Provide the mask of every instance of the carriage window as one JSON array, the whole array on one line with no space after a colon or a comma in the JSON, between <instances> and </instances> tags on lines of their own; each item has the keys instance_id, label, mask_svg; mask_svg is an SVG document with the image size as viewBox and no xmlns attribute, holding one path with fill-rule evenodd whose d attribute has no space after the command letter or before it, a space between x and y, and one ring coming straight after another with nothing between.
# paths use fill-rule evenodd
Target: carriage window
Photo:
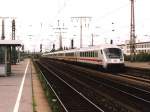
<instances>
[{"instance_id":1,"label":"carriage window","mask_svg":"<svg viewBox=\"0 0 150 112\"><path fill-rule=\"evenodd\" d=\"M98 57L98 51L94 52L96 53L95 56L96 57Z\"/></svg>"},{"instance_id":2,"label":"carriage window","mask_svg":"<svg viewBox=\"0 0 150 112\"><path fill-rule=\"evenodd\" d=\"M94 58L94 52L93 50L92 55Z\"/></svg>"},{"instance_id":3,"label":"carriage window","mask_svg":"<svg viewBox=\"0 0 150 112\"><path fill-rule=\"evenodd\" d=\"M83 57L83 52L80 52L80 57Z\"/></svg>"},{"instance_id":4,"label":"carriage window","mask_svg":"<svg viewBox=\"0 0 150 112\"><path fill-rule=\"evenodd\" d=\"M94 57L94 51L92 51L92 57Z\"/></svg>"}]
</instances>

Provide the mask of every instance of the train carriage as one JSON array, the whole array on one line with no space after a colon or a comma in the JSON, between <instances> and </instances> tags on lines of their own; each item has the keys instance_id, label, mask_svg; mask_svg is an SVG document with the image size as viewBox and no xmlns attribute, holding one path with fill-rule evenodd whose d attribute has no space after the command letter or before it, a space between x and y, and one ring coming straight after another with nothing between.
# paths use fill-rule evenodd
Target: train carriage
<instances>
[{"instance_id":1,"label":"train carriage","mask_svg":"<svg viewBox=\"0 0 150 112\"><path fill-rule=\"evenodd\" d=\"M65 50L65 52L64 50L65 56L64 60L69 61L75 61L76 63L77 59L77 53L78 49L73 49L69 50Z\"/></svg>"}]
</instances>

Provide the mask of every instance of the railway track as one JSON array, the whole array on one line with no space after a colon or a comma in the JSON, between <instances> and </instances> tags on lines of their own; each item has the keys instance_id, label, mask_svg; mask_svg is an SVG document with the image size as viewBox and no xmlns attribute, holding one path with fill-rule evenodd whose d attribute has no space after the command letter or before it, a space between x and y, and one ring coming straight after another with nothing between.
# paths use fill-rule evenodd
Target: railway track
<instances>
[{"instance_id":1,"label":"railway track","mask_svg":"<svg viewBox=\"0 0 150 112\"><path fill-rule=\"evenodd\" d=\"M150 80L150 69L139 68L127 67L126 68L126 73L125 74L133 76L142 78Z\"/></svg>"},{"instance_id":2,"label":"railway track","mask_svg":"<svg viewBox=\"0 0 150 112\"><path fill-rule=\"evenodd\" d=\"M128 71L127 69L127 72L121 73L114 73L112 74L118 77L122 77L128 79L126 80L131 80L131 81L136 83L132 84L134 86L145 90L150 91L150 78L149 80L150 76L150 70L146 69L146 72L145 69L133 68L133 69L132 71L130 67ZM135 69L137 70L134 70Z\"/></svg>"},{"instance_id":3,"label":"railway track","mask_svg":"<svg viewBox=\"0 0 150 112\"><path fill-rule=\"evenodd\" d=\"M87 98L79 92L73 87L60 77L59 78L58 74L50 70L47 66L48 66L47 63L38 63L38 64L40 68L43 72L45 74L52 74L50 75L45 75L45 76L48 81L49 85L51 85L55 91L57 96L57 97L61 103L61 104L64 109L63 111L66 112L93 112L91 111L96 112L104 112L103 110L93 103Z\"/></svg>"},{"instance_id":4,"label":"railway track","mask_svg":"<svg viewBox=\"0 0 150 112\"><path fill-rule=\"evenodd\" d=\"M119 76L125 77L131 79L138 81L139 81L150 84L150 80L148 79L146 79L142 77L138 77L133 75L125 74L116 74Z\"/></svg>"},{"instance_id":5,"label":"railway track","mask_svg":"<svg viewBox=\"0 0 150 112\"><path fill-rule=\"evenodd\" d=\"M108 108L109 111L113 112L113 110L116 110L116 112L132 111L141 112L149 112L150 110L149 108L150 104L150 100L148 96L150 95L149 91L143 90L127 84L122 83L119 81L115 81L110 78L111 79L105 78L99 78L94 76L92 72L89 72L89 70L78 69L78 67L71 67L74 65L70 65L63 63L62 65L60 62L48 61L46 62L49 63L47 66L56 71L59 69L61 73L63 73L62 77L66 76L67 77L63 80L67 80L69 84L70 84L76 88L78 88L79 91L81 91L92 101L97 103L95 104L105 107L103 108ZM119 98L119 101L112 101L111 97L109 101L108 98L103 98L108 96L102 95L100 90L104 91L107 94L111 92L111 96L114 97L115 97L116 94ZM76 83L80 83L81 86L82 84L81 88L79 88L77 87ZM127 107L129 106L123 106L123 104L125 105L127 104L131 106ZM105 100L105 102L101 101L103 100L98 100L101 99ZM100 103L100 101L104 103L104 105ZM85 90L82 88L87 88L87 90ZM118 102L122 102L124 102L119 104L118 103ZM98 97L101 95L102 98ZM62 72L60 69L62 69L63 68ZM98 72L94 72L94 74L96 73ZM90 90L89 92L88 90L88 89ZM90 92L91 90L93 91L91 92ZM107 106L103 106L105 105L107 105ZM120 110L118 109L119 107L120 109ZM83 74L85 75L80 75ZM88 93L89 95L86 94ZM51 67L50 65L51 63ZM111 105L110 103L111 101ZM110 111L109 109L110 107ZM57 67L57 70L56 69ZM75 83L72 83L73 82ZM93 98L94 97L96 98ZM126 109L127 108L129 109ZM134 108L136 109L133 109Z\"/></svg>"},{"instance_id":6,"label":"railway track","mask_svg":"<svg viewBox=\"0 0 150 112\"><path fill-rule=\"evenodd\" d=\"M143 79L145 83L146 79L149 84L150 76L150 69L144 68L129 67L125 66L125 69L121 71L119 70L106 71L100 67L88 64L77 63L65 61L63 61L63 62L76 65L79 66L80 66L94 70L100 71L104 73L111 73L115 75L118 75L118 73L123 74L122 77L124 74L124 77L126 77L134 79L138 79L138 80L142 79L141 82Z\"/></svg>"}]
</instances>

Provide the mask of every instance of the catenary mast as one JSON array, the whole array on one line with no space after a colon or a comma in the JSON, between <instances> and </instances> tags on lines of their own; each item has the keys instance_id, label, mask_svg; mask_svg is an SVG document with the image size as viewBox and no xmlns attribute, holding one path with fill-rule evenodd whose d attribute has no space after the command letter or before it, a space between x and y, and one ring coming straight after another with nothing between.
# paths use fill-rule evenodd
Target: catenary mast
<instances>
[{"instance_id":1,"label":"catenary mast","mask_svg":"<svg viewBox=\"0 0 150 112\"><path fill-rule=\"evenodd\" d=\"M130 51L131 61L133 61L135 56L135 52L136 50L135 47L136 49L135 44L135 37L136 39L135 34L135 21L134 8L134 0L131 0L131 17L130 30Z\"/></svg>"}]
</instances>

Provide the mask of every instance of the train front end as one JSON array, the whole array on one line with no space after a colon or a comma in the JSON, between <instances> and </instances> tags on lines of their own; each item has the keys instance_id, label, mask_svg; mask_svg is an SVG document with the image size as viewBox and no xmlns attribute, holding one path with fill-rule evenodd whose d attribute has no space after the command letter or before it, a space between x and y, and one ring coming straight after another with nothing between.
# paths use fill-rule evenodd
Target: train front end
<instances>
[{"instance_id":1,"label":"train front end","mask_svg":"<svg viewBox=\"0 0 150 112\"><path fill-rule=\"evenodd\" d=\"M105 48L103 49L104 55L104 61L103 65L105 65L103 67L108 70L122 70L124 67L124 58L123 53L121 49L117 47L112 48L114 47L110 48Z\"/></svg>"}]
</instances>

